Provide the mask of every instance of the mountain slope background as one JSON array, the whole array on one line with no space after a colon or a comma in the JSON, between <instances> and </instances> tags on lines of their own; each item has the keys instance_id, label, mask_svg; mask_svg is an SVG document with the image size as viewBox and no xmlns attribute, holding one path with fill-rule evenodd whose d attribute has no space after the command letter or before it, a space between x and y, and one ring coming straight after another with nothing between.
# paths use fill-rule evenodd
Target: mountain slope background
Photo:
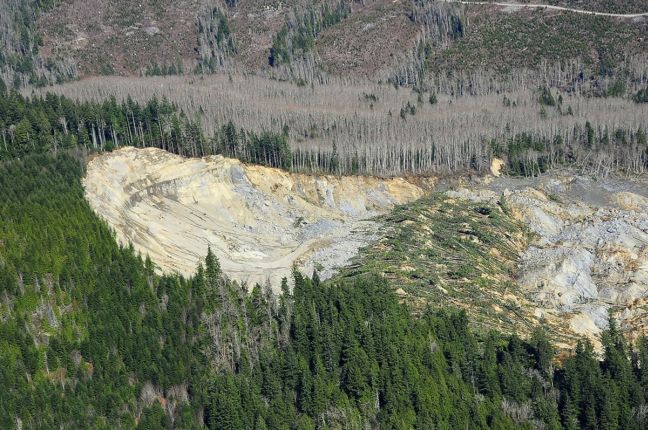
<instances>
[{"instance_id":1,"label":"mountain slope background","mask_svg":"<svg viewBox=\"0 0 648 430\"><path fill-rule=\"evenodd\" d=\"M418 85L435 75L477 70L482 73L545 68L556 69L563 60L577 61L593 76L621 75L625 78L641 79L635 58L645 52L646 18L626 19L590 16L551 10L508 9L494 5L466 5L432 1L396 1L378 0L362 2L323 0L278 2L191 0L171 2L165 0L123 1L28 1L4 0L1 38L7 54L0 65L3 77L9 85L42 84L95 75L125 75L211 73L220 71L261 73L279 78L321 82L333 77L395 81L399 84ZM618 0L611 2L553 2L562 5L623 13L642 11L642 4ZM504 32L513 38L501 38Z\"/></svg>"}]
</instances>

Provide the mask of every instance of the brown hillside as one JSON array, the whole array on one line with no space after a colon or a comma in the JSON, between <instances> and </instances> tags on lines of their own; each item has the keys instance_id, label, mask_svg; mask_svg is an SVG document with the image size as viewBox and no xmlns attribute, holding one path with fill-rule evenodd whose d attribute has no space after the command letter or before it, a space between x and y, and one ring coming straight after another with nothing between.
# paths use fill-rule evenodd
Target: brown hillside
<instances>
[{"instance_id":1,"label":"brown hillside","mask_svg":"<svg viewBox=\"0 0 648 430\"><path fill-rule=\"evenodd\" d=\"M348 18L323 32L316 43L316 50L326 71L330 73L344 75L351 74L355 76L370 77L375 77L377 73L388 67L392 66L397 59L414 47L414 43L420 30L408 17L411 7L410 2L385 0L372 3L363 8L359 8Z\"/></svg>"},{"instance_id":2,"label":"brown hillside","mask_svg":"<svg viewBox=\"0 0 648 430\"><path fill-rule=\"evenodd\" d=\"M594 74L623 68L646 51L646 20L632 20L544 10L525 10L487 5L448 5L443 2L420 3L403 0L376 0L349 3L350 13L339 20L317 30L307 53L293 52L290 61L299 62L305 53L309 58L307 81L323 70L328 76L357 77L379 80L394 76L395 69L422 70L425 66L430 72L493 71L499 73L522 69L536 69L545 64L551 66L564 61L577 61ZM208 71L233 70L248 72L269 72L276 77L297 78L295 74L270 72L269 58L274 39L281 30L290 27L289 44L297 33L296 27L304 24L303 17L321 13L324 3L331 10L341 3L334 0L240 0L228 6L221 0L145 0L134 2L127 0L67 0L39 17L37 26L43 35L42 55L46 58L73 57L81 77L102 74L139 75L156 65L163 67L183 63L183 72L188 73L198 65L199 39L212 43L219 29L211 27L209 35L199 36L198 18L220 10L226 27L234 49L224 54L228 61L221 61ZM619 0L610 11L636 11ZM579 8L583 2L565 1L560 3ZM632 69L643 69L645 61L641 60ZM418 11L418 21L413 20L414 10ZM412 84L412 78L400 82ZM203 45L201 52L210 50Z\"/></svg>"},{"instance_id":3,"label":"brown hillside","mask_svg":"<svg viewBox=\"0 0 648 430\"><path fill-rule=\"evenodd\" d=\"M162 65L176 63L179 59L188 65L194 61L196 40L195 24L197 10L206 2L202 0L186 0L168 1L143 0L135 2L128 0L70 0L40 17L38 24L44 36L44 55L48 56L64 53L73 55L79 66L81 76L112 73L124 75L135 74L155 63Z\"/></svg>"},{"instance_id":4,"label":"brown hillside","mask_svg":"<svg viewBox=\"0 0 648 430\"><path fill-rule=\"evenodd\" d=\"M285 22L285 14L291 7L284 2L276 0L260 2L253 0L240 0L235 8L229 10L229 14L235 41L237 45L237 56L240 63L245 67L253 70L268 67L268 58L274 35L278 32Z\"/></svg>"}]
</instances>

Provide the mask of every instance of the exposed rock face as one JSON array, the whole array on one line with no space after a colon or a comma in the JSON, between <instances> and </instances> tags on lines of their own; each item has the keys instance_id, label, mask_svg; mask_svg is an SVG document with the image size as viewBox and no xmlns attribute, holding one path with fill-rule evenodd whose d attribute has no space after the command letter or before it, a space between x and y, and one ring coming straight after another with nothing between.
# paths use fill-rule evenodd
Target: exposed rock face
<instances>
[{"instance_id":1,"label":"exposed rock face","mask_svg":"<svg viewBox=\"0 0 648 430\"><path fill-rule=\"evenodd\" d=\"M648 205L646 180L594 179L578 176L554 176L550 175L534 180L518 180L503 178L471 190L463 189L449 193L478 201L490 201L503 198L512 216L526 224L533 234L531 245L520 257L518 283L527 293L530 300L537 306L536 314L539 318L560 316L568 323L565 328L576 334L589 336L596 341L597 334L606 327L608 310L615 309L623 326L631 336L640 333L648 322Z\"/></svg>"},{"instance_id":2,"label":"exposed rock face","mask_svg":"<svg viewBox=\"0 0 648 430\"><path fill-rule=\"evenodd\" d=\"M294 263L311 274L316 263L321 265L321 276L327 277L373 238L378 227L370 218L389 209L394 205L414 200L423 195L424 189L403 179L382 180L378 178L318 176L291 174L277 169L245 165L235 160L215 156L202 159L187 159L156 149L123 148L115 152L99 156L90 162L84 182L87 197L95 211L105 218L116 231L118 239L123 243L132 242L136 250L148 255L165 272L176 271L185 275L192 274L210 245L219 258L223 269L230 277L248 283L269 281L277 289L283 276L289 277Z\"/></svg>"}]
</instances>

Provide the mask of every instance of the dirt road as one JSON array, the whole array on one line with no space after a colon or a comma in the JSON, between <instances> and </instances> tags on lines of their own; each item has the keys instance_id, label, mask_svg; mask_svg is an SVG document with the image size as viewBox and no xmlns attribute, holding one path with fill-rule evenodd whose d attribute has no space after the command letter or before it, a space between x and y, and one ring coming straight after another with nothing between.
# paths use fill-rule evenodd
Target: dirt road
<instances>
[{"instance_id":1,"label":"dirt road","mask_svg":"<svg viewBox=\"0 0 648 430\"><path fill-rule=\"evenodd\" d=\"M454 3L478 5L493 5L505 7L527 8L538 9L548 9L553 10L566 11L574 13L621 18L626 19L630 19L644 17L648 17L648 12L641 13L625 14L602 12L591 11L560 6L541 4L529 4L502 2L467 1L459 0L444 0L447 2Z\"/></svg>"}]
</instances>

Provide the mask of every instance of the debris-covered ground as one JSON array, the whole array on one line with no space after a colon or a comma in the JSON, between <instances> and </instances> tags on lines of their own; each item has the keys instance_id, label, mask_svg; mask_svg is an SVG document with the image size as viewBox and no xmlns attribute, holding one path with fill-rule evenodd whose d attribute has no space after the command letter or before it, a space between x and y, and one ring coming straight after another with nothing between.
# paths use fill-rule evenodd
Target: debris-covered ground
<instances>
[{"instance_id":1,"label":"debris-covered ground","mask_svg":"<svg viewBox=\"0 0 648 430\"><path fill-rule=\"evenodd\" d=\"M452 180L440 185L434 195L400 207L379 219L386 224L380 239L362 251L342 273L345 278L375 272L391 280L403 300L417 307L450 305L466 309L475 327L527 334L536 326L544 325L559 345L570 346L579 335L589 336L598 346L598 334L607 324L608 311L615 311L628 335L632 337L643 332L648 321L648 192L645 180L634 178L594 178L567 172L556 172L536 178L487 177L470 181Z\"/></svg>"}]
</instances>

